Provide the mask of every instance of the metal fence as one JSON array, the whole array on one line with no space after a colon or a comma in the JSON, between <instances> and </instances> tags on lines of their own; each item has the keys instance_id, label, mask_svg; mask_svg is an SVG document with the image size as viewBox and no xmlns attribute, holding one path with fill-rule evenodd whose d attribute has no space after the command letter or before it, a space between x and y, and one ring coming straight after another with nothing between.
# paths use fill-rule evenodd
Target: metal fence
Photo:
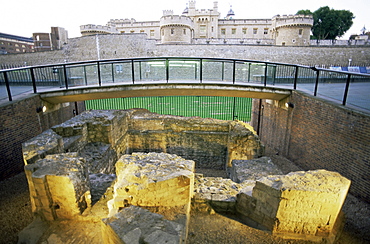
<instances>
[{"instance_id":1,"label":"metal fence","mask_svg":"<svg viewBox=\"0 0 370 244\"><path fill-rule=\"evenodd\" d=\"M337 102L343 105L370 111L370 75L366 74L332 70L300 65L247 60L208 58L164 57L146 58L103 60L27 67L3 70L0 71L0 99L7 99L12 102L13 97L24 92L35 92L68 89L86 86L101 86L125 84L168 83L216 83L270 86L302 90L315 96L320 96Z\"/></svg>"}]
</instances>

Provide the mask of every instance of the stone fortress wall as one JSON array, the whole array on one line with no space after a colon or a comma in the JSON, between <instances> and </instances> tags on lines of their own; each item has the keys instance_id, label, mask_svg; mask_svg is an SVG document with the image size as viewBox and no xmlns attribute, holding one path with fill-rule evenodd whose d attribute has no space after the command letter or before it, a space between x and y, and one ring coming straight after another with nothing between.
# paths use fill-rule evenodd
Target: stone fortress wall
<instances>
[{"instance_id":1,"label":"stone fortress wall","mask_svg":"<svg viewBox=\"0 0 370 244\"><path fill-rule=\"evenodd\" d=\"M343 47L339 46L321 47L312 46L306 47L285 47L261 45L229 44L188 44L182 45L158 44L153 40L148 40L145 34L121 34L117 35L99 35L82 37L69 39L69 43L65 45L62 50L33 53L16 54L0 55L0 67L17 67L27 65L38 65L95 60L128 58L143 57L210 57L219 58L242 59L286 63L308 65L323 65L327 67L331 65L342 66L347 67L350 58L352 65L365 66L370 63L370 46Z\"/></svg>"}]
</instances>

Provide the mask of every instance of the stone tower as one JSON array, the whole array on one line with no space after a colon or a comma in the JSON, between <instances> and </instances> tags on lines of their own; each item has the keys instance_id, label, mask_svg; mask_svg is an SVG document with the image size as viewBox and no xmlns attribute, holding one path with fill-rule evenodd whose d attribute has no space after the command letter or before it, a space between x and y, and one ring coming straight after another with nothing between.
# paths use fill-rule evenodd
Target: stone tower
<instances>
[{"instance_id":1,"label":"stone tower","mask_svg":"<svg viewBox=\"0 0 370 244\"><path fill-rule=\"evenodd\" d=\"M272 18L272 30L276 45L299 46L308 46L310 42L310 38L311 28L313 25L313 15L285 15L281 16L277 15Z\"/></svg>"},{"instance_id":2,"label":"stone tower","mask_svg":"<svg viewBox=\"0 0 370 244\"><path fill-rule=\"evenodd\" d=\"M193 24L192 20L188 17L183 15L173 15L173 11L167 10L163 11L163 15L160 20L160 27L161 43L166 44L172 43L175 44L182 44L191 43L192 38L193 34Z\"/></svg>"}]
</instances>

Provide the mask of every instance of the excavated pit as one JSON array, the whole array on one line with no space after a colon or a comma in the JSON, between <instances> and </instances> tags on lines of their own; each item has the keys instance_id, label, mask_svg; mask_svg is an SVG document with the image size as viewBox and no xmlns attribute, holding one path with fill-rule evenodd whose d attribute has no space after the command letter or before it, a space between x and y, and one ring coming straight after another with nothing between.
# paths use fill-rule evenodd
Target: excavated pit
<instances>
[{"instance_id":1,"label":"excavated pit","mask_svg":"<svg viewBox=\"0 0 370 244\"><path fill-rule=\"evenodd\" d=\"M39 135L23 144L23 154L35 221L18 235L21 242L31 236L35 243L58 241L68 242L71 238L79 243L157 243L161 242L186 243L190 211L211 214L215 211L236 214L247 224L270 231L274 235L287 239L300 239L332 243L340 231L343 218L341 209L351 182L336 173L323 170L291 173L285 176L264 154L264 148L250 126L241 122L154 114L142 109L127 110L106 110L88 111ZM222 177L207 177L199 173L204 169L222 171L229 179ZM85 225L79 232L75 226ZM86 233L86 226L95 234ZM55 230L61 226L65 226L64 230ZM35 238L35 228L39 230Z\"/></svg>"}]
</instances>

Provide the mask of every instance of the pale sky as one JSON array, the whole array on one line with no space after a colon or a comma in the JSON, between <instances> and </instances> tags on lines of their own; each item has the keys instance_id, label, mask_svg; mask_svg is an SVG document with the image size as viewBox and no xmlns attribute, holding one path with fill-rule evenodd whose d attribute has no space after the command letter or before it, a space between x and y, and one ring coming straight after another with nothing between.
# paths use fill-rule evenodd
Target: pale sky
<instances>
[{"instance_id":1,"label":"pale sky","mask_svg":"<svg viewBox=\"0 0 370 244\"><path fill-rule=\"evenodd\" d=\"M103 0L99 1L93 0L65 0L61 1L39 0L27 0L7 1L3 0L1 4L0 25L0 32L27 37L31 37L34 32L44 32L49 33L52 26L63 27L69 32L69 38L81 36L79 26L88 24L106 25L110 19L116 19L133 18L137 21L158 21L162 15L162 10L173 10L175 15L180 15L186 7L188 0L137 0L130 1L124 0ZM370 32L370 0L309 0L305 1L293 0L259 0L255 1L245 0L218 0L219 12L221 13L221 17L225 17L231 5L235 13L235 19L271 18L278 14L294 14L299 10L304 9L308 9L313 12L323 6L328 6L336 10L350 10L355 16L353 27L341 38L348 39L351 34L360 34L361 29L365 26ZM196 0L196 9L212 9L214 0Z\"/></svg>"}]
</instances>

